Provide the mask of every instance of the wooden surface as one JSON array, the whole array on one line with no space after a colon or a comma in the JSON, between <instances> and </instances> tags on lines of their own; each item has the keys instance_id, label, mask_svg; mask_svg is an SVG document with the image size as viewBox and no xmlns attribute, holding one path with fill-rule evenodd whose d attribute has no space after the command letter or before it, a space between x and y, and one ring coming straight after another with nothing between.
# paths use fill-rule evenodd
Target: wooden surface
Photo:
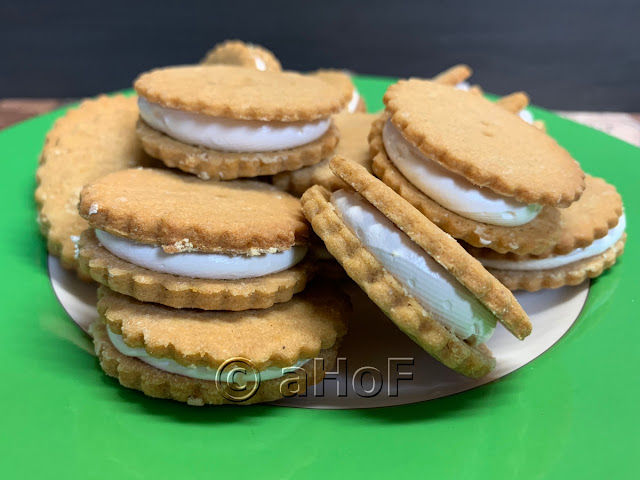
<instances>
[{"instance_id":1,"label":"wooden surface","mask_svg":"<svg viewBox=\"0 0 640 480\"><path fill-rule=\"evenodd\" d=\"M640 114L630 114L614 112L564 112L556 112L573 120L603 131L635 145L640 146ZM44 113L69 103L71 99L0 99L0 129L4 128L38 114Z\"/></svg>"}]
</instances>

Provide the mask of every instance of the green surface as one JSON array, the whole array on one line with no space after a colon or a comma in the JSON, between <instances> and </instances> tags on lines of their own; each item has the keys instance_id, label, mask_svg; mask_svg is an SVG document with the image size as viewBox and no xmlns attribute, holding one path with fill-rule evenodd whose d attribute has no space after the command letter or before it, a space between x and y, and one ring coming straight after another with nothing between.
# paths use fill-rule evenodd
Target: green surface
<instances>
[{"instance_id":1,"label":"green surface","mask_svg":"<svg viewBox=\"0 0 640 480\"><path fill-rule=\"evenodd\" d=\"M637 270L640 265L634 239L640 235L636 214L640 206L640 149L534 108L535 116L546 121L550 133L580 161L587 172L603 177L617 186L625 201L630 241L619 265L593 283L586 308L574 326L551 350L509 376L477 389L443 399L407 406L368 410L324 411L261 406L193 408L168 401L148 399L139 393L122 388L102 373L90 352L90 342L70 320L56 300L47 275L45 245L37 230L33 197L35 168L46 131L63 110L48 114L0 132L0 149L5 170L2 176L2 299L4 307L0 345L0 372L2 376L0 466L4 478L227 478L232 475L248 478L372 478L417 475L428 479L454 475L464 478L635 478L640 439L638 366L640 362ZM355 79L372 112L379 109L388 80L363 77Z\"/></svg>"}]
</instances>

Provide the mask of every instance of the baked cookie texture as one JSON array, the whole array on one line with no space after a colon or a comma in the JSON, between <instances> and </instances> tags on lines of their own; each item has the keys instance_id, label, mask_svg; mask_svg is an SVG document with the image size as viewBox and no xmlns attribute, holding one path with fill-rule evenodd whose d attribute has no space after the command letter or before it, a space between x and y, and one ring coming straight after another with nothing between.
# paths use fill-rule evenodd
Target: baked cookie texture
<instances>
[{"instance_id":1,"label":"baked cookie texture","mask_svg":"<svg viewBox=\"0 0 640 480\"><path fill-rule=\"evenodd\" d=\"M349 301L345 295L334 290L320 287L308 290L288 302L263 310L252 310L241 312L207 312L185 309L174 309L138 301L111 291L102 285L99 290L98 310L101 319L92 325L91 331L102 368L108 375L118 378L122 385L139 390L152 397L168 398L196 405L231 403L220 391L214 382L169 373L151 366L136 358L123 355L113 346L107 335L107 326L112 332L121 336L126 345L135 348L143 348L153 357L170 359L184 366L202 366L217 369L233 358L248 359L259 371L271 367L286 367L304 359L320 358L324 360L324 370L314 372L313 362L303 365L308 377L302 389L323 379L324 371L333 368L340 340L347 331L346 316L350 309ZM242 404L271 401L284 397L281 385L287 376L261 383L256 394Z\"/></svg>"},{"instance_id":2,"label":"baked cookie texture","mask_svg":"<svg viewBox=\"0 0 640 480\"><path fill-rule=\"evenodd\" d=\"M301 146L289 149L265 152L231 152L214 150L206 147L186 144L152 128L140 118L136 127L138 136L146 152L153 157L159 159L166 165L196 175L204 180L233 180L238 178L277 174L284 171L295 170L316 164L334 151L340 140L339 130L333 125L317 140Z\"/></svg>"},{"instance_id":3,"label":"baked cookie texture","mask_svg":"<svg viewBox=\"0 0 640 480\"><path fill-rule=\"evenodd\" d=\"M350 99L356 90L350 75L345 71L334 69L322 69L308 74L314 77L325 81L339 89L343 92L347 93ZM363 98L360 96L354 113L358 112L362 113L366 112L366 104Z\"/></svg>"},{"instance_id":4,"label":"baked cookie texture","mask_svg":"<svg viewBox=\"0 0 640 480\"><path fill-rule=\"evenodd\" d=\"M303 365L306 375L298 377L294 374L288 374L280 378L261 382L258 391L246 401L232 401L218 389L215 381L200 380L160 370L136 358L125 356L115 348L108 338L106 327L102 322L98 321L90 326L90 333L93 337L95 351L101 367L106 374L117 379L122 386L139 391L150 397L175 400L194 406L232 404L237 405L249 405L274 401L284 398L282 385L289 379L299 378L299 391L304 391L310 386L322 381L326 371L332 371L335 367L338 348L336 346L322 351L315 357L322 360L323 370L316 370L312 362ZM254 389L255 382L249 382L246 388L250 391ZM294 394L295 390L286 394Z\"/></svg>"},{"instance_id":5,"label":"baked cookie texture","mask_svg":"<svg viewBox=\"0 0 640 480\"><path fill-rule=\"evenodd\" d=\"M389 87L384 97L384 102L391 121L405 139L416 147L426 156L452 172L460 175L476 185L488 188L501 195L512 197L521 202L529 204L535 203L557 207L566 207L579 198L584 189L584 174L576 161L555 140L498 106L478 95L473 95L427 80L412 79L400 81Z\"/></svg>"},{"instance_id":6,"label":"baked cookie texture","mask_svg":"<svg viewBox=\"0 0 640 480\"><path fill-rule=\"evenodd\" d=\"M476 378L484 376L494 368L495 360L488 349L483 345L473 346L461 340L430 316L428 312L412 297L407 295L401 284L383 268L381 264L367 251L355 235L349 230L336 213L330 201L330 192L317 184L310 188L302 197L303 209L318 234L323 240L328 250L338 261L347 273L391 320L406 334L432 356L448 367L468 377Z\"/></svg>"},{"instance_id":7,"label":"baked cookie texture","mask_svg":"<svg viewBox=\"0 0 640 480\"><path fill-rule=\"evenodd\" d=\"M391 189L360 166L343 157L335 156L331 163L332 170L405 233L419 246L451 274L479 300L513 335L522 340L531 333L531 324L528 317L513 295L491 276L477 260L468 254L461 245L425 217Z\"/></svg>"},{"instance_id":8,"label":"baked cookie texture","mask_svg":"<svg viewBox=\"0 0 640 480\"><path fill-rule=\"evenodd\" d=\"M206 66L186 66L163 68L144 73L135 80L134 87L139 95L154 103L170 108L217 117L224 117L242 120L274 121L285 122L303 121L308 122L328 117L338 112L346 105L350 98L349 94L320 79L292 72L261 72L236 66L208 65Z\"/></svg>"},{"instance_id":9,"label":"baked cookie texture","mask_svg":"<svg viewBox=\"0 0 640 480\"><path fill-rule=\"evenodd\" d=\"M454 237L462 240L475 247L491 249L501 253L512 252L520 254L539 254L548 250L557 242L561 234L560 209L545 206L535 219L520 227L510 227L491 225L463 217L437 203L415 187L393 164L386 153L382 139L382 129L388 117L383 113L372 125L369 140L372 159L372 170L375 175L439 227Z\"/></svg>"},{"instance_id":10,"label":"baked cookie texture","mask_svg":"<svg viewBox=\"0 0 640 480\"><path fill-rule=\"evenodd\" d=\"M559 234L554 243L545 251L539 254L520 255L513 253L500 254L490 249L467 247L468 251L478 258L494 259L527 260L567 254L578 248L583 248L589 246L596 240L606 236L610 229L615 227L623 213L623 206L622 199L615 187L599 177L585 176L586 188L579 201L564 209L559 209Z\"/></svg>"},{"instance_id":11,"label":"baked cookie texture","mask_svg":"<svg viewBox=\"0 0 640 480\"><path fill-rule=\"evenodd\" d=\"M248 43L238 40L226 40L208 51L203 59L200 63L206 65L214 65L218 64L227 65L235 65L262 71L282 71L281 63L271 51L259 45Z\"/></svg>"},{"instance_id":12,"label":"baked cookie texture","mask_svg":"<svg viewBox=\"0 0 640 480\"><path fill-rule=\"evenodd\" d=\"M625 233L618 242L601 254L591 257L563 266L551 269L531 271L488 269L498 280L511 290L518 290L537 291L543 289L554 289L569 285L577 285L591 278L596 278L614 265L619 257L623 254L627 237Z\"/></svg>"},{"instance_id":13,"label":"baked cookie texture","mask_svg":"<svg viewBox=\"0 0 640 480\"><path fill-rule=\"evenodd\" d=\"M387 315L402 330L430 354L449 367L467 376L476 378L486 375L493 367L495 362L485 345L472 345L460 339L432 317L368 251L339 217L330 201L330 192L320 186L313 186L302 197L303 211L311 223L315 232L322 238L328 250L341 264L347 273ZM363 167L340 156L335 156L330 165L334 173L359 193L393 222L450 273L485 305L509 331L521 340L531 332L531 325L526 314L510 292L492 276L452 238L441 230L382 182L374 177Z\"/></svg>"},{"instance_id":14,"label":"baked cookie texture","mask_svg":"<svg viewBox=\"0 0 640 480\"><path fill-rule=\"evenodd\" d=\"M515 262L542 259L557 255L565 255L577 249L587 247L597 240L606 236L610 229L617 226L623 213L622 199L613 185L608 184L605 180L587 175L585 180L586 188L580 199L567 208L559 210L561 230L558 239L548 250L537 255L517 255L513 253L501 254L485 248L465 247L472 255L480 260L507 260ZM576 285L590 278L595 278L614 265L623 252L627 237L625 233L622 238L601 254L555 268L538 270L516 270L487 268L490 272L511 290L523 289L533 291L549 288L557 288L567 285Z\"/></svg>"},{"instance_id":15,"label":"baked cookie texture","mask_svg":"<svg viewBox=\"0 0 640 480\"><path fill-rule=\"evenodd\" d=\"M296 245L306 245L309 230L298 199L264 182L241 180L229 182L207 182L193 176L155 169L130 169L105 176L88 185L82 190L78 207L80 214L93 227L141 243L160 246L168 253L191 251L232 253L252 255L287 250Z\"/></svg>"},{"instance_id":16,"label":"baked cookie texture","mask_svg":"<svg viewBox=\"0 0 640 480\"><path fill-rule=\"evenodd\" d=\"M318 270L317 264L310 259L306 259L294 266L283 271L260 277L234 280L216 280L192 278L157 272L135 265L112 254L99 243L93 229L87 229L81 236L78 243L79 251L78 258L80 270L87 276L117 292L144 302L152 302L176 308L195 308L205 310L228 310L237 311L268 308L275 304L289 301L293 295L303 290Z\"/></svg>"},{"instance_id":17,"label":"baked cookie texture","mask_svg":"<svg viewBox=\"0 0 640 480\"><path fill-rule=\"evenodd\" d=\"M136 97L112 96L102 96L82 102L59 119L47 135L36 175L38 186L35 193L40 228L47 241L49 253L60 258L62 266L69 269L77 269L76 248L74 241L89 225L78 213L77 206L80 192L84 185L112 172L151 163L135 134L135 126L138 116ZM80 274L86 280L86 275Z\"/></svg>"},{"instance_id":18,"label":"baked cookie texture","mask_svg":"<svg viewBox=\"0 0 640 480\"><path fill-rule=\"evenodd\" d=\"M334 153L336 155L342 155L371 170L371 158L367 138L372 123L378 116L364 113L341 113L333 116L334 122L340 133L340 141ZM274 185L297 196L301 196L312 185L321 185L331 191L337 190L346 187L345 183L331 171L329 164L330 158L325 158L317 164L293 171L282 172L274 176L272 181Z\"/></svg>"},{"instance_id":19,"label":"baked cookie texture","mask_svg":"<svg viewBox=\"0 0 640 480\"><path fill-rule=\"evenodd\" d=\"M260 370L272 367L287 367L304 358L312 358L324 349L331 348L347 331L345 316L351 307L345 295L333 289L310 288L290 301L265 309L236 312L204 311L188 309L175 309L150 303L141 302L101 286L99 290L98 312L112 332L121 336L126 345L133 348L143 348L151 357L171 359L184 367L195 366L218 368L231 357L243 357L248 359Z\"/></svg>"}]
</instances>

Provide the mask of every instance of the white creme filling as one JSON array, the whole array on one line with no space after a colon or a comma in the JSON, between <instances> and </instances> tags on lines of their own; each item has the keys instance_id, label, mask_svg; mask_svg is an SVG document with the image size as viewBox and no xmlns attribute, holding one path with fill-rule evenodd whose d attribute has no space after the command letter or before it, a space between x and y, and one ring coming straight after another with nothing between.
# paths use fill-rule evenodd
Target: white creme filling
<instances>
[{"instance_id":1,"label":"white creme filling","mask_svg":"<svg viewBox=\"0 0 640 480\"><path fill-rule=\"evenodd\" d=\"M201 146L220 151L243 152L267 152L293 148L313 142L326 133L332 123L329 117L310 122L287 122L244 120L216 117L169 108L150 102L143 97L139 97L138 104L142 119L153 128L175 139L189 144Z\"/></svg>"},{"instance_id":2,"label":"white creme filling","mask_svg":"<svg viewBox=\"0 0 640 480\"><path fill-rule=\"evenodd\" d=\"M151 357L144 348L134 348L130 347L124 343L122 336L114 333L107 327L107 332L110 340L113 345L119 352L128 357L134 357L160 370L193 378L203 380L230 383L236 382L242 384L246 381L253 381L255 378L255 372L247 370L245 375L241 372L235 373L233 368L224 369L218 373L218 369L200 366L184 366L171 359ZM300 367L309 361L307 358L299 361L291 367L270 367L259 372L260 381L266 381L282 377L292 369Z\"/></svg>"},{"instance_id":3,"label":"white creme filling","mask_svg":"<svg viewBox=\"0 0 640 480\"><path fill-rule=\"evenodd\" d=\"M360 94L354 86L354 90L351 98L347 106L347 111L350 113L354 113L356 110L358 106L360 98Z\"/></svg>"},{"instance_id":4,"label":"white creme filling","mask_svg":"<svg viewBox=\"0 0 640 480\"><path fill-rule=\"evenodd\" d=\"M254 278L279 272L292 267L302 260L307 251L307 246L295 246L288 250L274 253L265 253L257 255L237 255L200 252L166 253L161 247L134 242L128 239L112 235L104 231L96 230L96 235L102 246L114 255L129 262L152 271L194 278L226 280Z\"/></svg>"},{"instance_id":5,"label":"white creme filling","mask_svg":"<svg viewBox=\"0 0 640 480\"><path fill-rule=\"evenodd\" d=\"M531 111L525 108L521 110L518 114L524 121L530 124L534 124L534 119L533 115ZM458 83L455 87L456 89L464 91L469 91L471 87L470 82L465 81Z\"/></svg>"},{"instance_id":6,"label":"white creme filling","mask_svg":"<svg viewBox=\"0 0 640 480\"><path fill-rule=\"evenodd\" d=\"M487 224L505 226L517 226L525 224L533 220L539 213L542 207L536 204L527 205L497 194L487 188L477 187L463 177L455 174L423 155L416 147L405 140L399 130L388 120L384 125L382 135L385 149L390 159L402 174L417 188L429 197L444 207L464 217Z\"/></svg>"},{"instance_id":7,"label":"white creme filling","mask_svg":"<svg viewBox=\"0 0 640 480\"><path fill-rule=\"evenodd\" d=\"M485 342L492 334L495 328L497 319L477 298L385 216L365 200L360 195L341 190L332 194L331 201L346 226L353 232L363 245L398 282L437 320L446 326L460 338L465 340L475 335L475 340L480 343Z\"/></svg>"},{"instance_id":8,"label":"white creme filling","mask_svg":"<svg viewBox=\"0 0 640 480\"><path fill-rule=\"evenodd\" d=\"M618 224L614 228L610 229L605 237L596 240L591 244L584 248L578 248L567 254L551 256L546 258L520 261L516 260L498 259L478 259L485 267L502 270L518 270L522 271L537 270L546 270L564 266L581 260L599 255L607 250L618 242L623 236L626 226L626 218L624 214L620 217Z\"/></svg>"}]
</instances>

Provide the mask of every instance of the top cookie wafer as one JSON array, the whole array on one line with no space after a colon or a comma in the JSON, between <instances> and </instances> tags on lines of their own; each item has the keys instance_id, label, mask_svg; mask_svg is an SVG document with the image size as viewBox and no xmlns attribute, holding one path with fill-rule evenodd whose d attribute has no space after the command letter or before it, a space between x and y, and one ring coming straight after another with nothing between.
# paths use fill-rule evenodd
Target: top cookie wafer
<instances>
[{"instance_id":1,"label":"top cookie wafer","mask_svg":"<svg viewBox=\"0 0 640 480\"><path fill-rule=\"evenodd\" d=\"M213 66L184 66L159 69L143 74L135 81L134 87L138 93L149 101L167 107L206 115L246 120L275 121L289 122L296 121L311 121L327 117L341 110L350 99L350 93L336 88L327 82L317 78L290 72L263 72L236 66L211 65Z\"/></svg>"},{"instance_id":2,"label":"top cookie wafer","mask_svg":"<svg viewBox=\"0 0 640 480\"><path fill-rule=\"evenodd\" d=\"M532 327L527 315L510 291L496 279L452 237L440 229L390 188L359 165L340 156L335 156L330 163L333 172L365 198L370 203L390 220L452 275L478 299L517 338L522 339L529 335Z\"/></svg>"},{"instance_id":3,"label":"top cookie wafer","mask_svg":"<svg viewBox=\"0 0 640 480\"><path fill-rule=\"evenodd\" d=\"M141 243L161 246L168 253L188 251L221 252L251 255L286 250L295 245L307 243L308 226L302 213L299 200L266 183L253 181L207 182L192 176L154 169L129 169L103 177L82 189L78 210L92 227Z\"/></svg>"},{"instance_id":4,"label":"top cookie wafer","mask_svg":"<svg viewBox=\"0 0 640 480\"><path fill-rule=\"evenodd\" d=\"M384 97L386 108L391 115L391 121L401 132L404 138L419 149L426 156L477 185L489 188L499 194L514 198L524 203L566 207L579 198L584 188L584 174L576 161L550 137L523 121L518 117L478 95L473 95L427 80L412 79L400 81L389 88Z\"/></svg>"}]
</instances>

